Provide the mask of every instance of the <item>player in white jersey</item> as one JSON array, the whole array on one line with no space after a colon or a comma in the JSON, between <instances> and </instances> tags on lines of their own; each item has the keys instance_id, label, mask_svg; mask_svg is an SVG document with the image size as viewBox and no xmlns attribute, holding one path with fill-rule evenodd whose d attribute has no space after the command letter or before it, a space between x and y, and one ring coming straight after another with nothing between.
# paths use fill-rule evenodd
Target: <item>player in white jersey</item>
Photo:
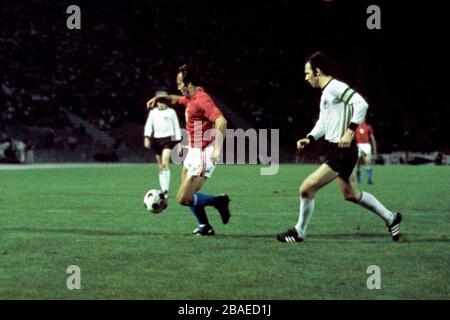
<instances>
[{"instance_id":1,"label":"player in white jersey","mask_svg":"<svg viewBox=\"0 0 450 320\"><path fill-rule=\"evenodd\" d=\"M354 137L354 132L360 123L364 120L368 106L365 100L345 83L335 79L331 75L331 64L329 59L319 51L307 58L305 65L305 80L314 88L322 89L319 118L315 126L306 138L300 139L297 143L297 147L301 152L306 146L323 137L328 145L325 161L318 169L305 179L299 189L300 199L299 219L295 227L285 232L277 234L277 240L284 242L302 242L305 237L307 226L314 209L314 196L320 189L334 180L336 180L345 200L355 203L373 212L383 219L395 242L400 238L399 227L402 217L400 212L394 213L385 208L374 196L366 192L362 192L357 188L353 172L358 158L358 153Z\"/></svg>"},{"instance_id":2,"label":"player in white jersey","mask_svg":"<svg viewBox=\"0 0 450 320\"><path fill-rule=\"evenodd\" d=\"M144 147L148 149L153 148L159 168L159 179L161 190L167 195L168 195L170 184L170 173L169 164L171 155L171 151L177 144L180 148L181 132L177 115L175 111L162 102L158 102L157 107L151 110L148 115L144 131ZM163 91L158 91L155 96L168 96L167 92Z\"/></svg>"}]
</instances>

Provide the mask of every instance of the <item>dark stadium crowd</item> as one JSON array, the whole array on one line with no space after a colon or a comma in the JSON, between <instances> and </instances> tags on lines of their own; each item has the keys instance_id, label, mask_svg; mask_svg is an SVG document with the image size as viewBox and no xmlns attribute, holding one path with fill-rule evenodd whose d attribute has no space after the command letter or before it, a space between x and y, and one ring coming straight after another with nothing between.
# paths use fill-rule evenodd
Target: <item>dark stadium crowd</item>
<instances>
[{"instance_id":1,"label":"dark stadium crowd","mask_svg":"<svg viewBox=\"0 0 450 320\"><path fill-rule=\"evenodd\" d=\"M126 123L144 123L146 115L145 102L159 88L163 87L172 92L176 92L175 77L178 66L187 62L195 64L204 72L205 86L215 97L256 128L280 128L282 143L291 144L310 130L317 119L319 94L304 85L303 62L308 53L318 48L327 51L340 62L343 80L347 81L365 97L371 106L368 119L376 131L380 149L386 152L402 148L435 150L445 148L447 143L440 137L448 131L442 112L449 112L445 101L427 95L429 87L420 75L426 72L426 64L418 63L414 72L408 67L424 51L414 40L404 39L402 46L406 52L412 46L418 51L408 58L403 51L394 51L388 58L383 49L395 40L395 32L389 37L380 31L369 32L365 27L365 16L362 10L361 19L343 20L339 16L345 9L327 8L333 4L319 2L314 6L301 6L295 1L263 1L257 5L246 2L218 1L213 3L200 0L199 5L185 6L182 1L80 1L81 14L81 30L69 30L66 25L68 3L44 0L29 0L25 6L15 2L2 4L1 10L2 18L0 32L0 89L1 127L22 125L52 128L69 132L77 132L66 116L65 111L69 111L107 132ZM326 26L311 28L313 10L329 22ZM403 82L397 83L390 73L396 60L395 72L403 73ZM424 108L431 110L425 117L419 116ZM341 42L350 40L355 45L345 46ZM303 14L301 19L296 18L296 11Z\"/></svg>"}]
</instances>

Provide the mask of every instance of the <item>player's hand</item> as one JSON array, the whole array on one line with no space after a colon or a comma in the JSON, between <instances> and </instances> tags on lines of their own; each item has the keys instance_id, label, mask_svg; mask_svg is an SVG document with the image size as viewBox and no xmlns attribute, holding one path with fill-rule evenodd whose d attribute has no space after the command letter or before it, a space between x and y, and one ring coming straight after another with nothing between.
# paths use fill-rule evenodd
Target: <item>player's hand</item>
<instances>
[{"instance_id":1,"label":"player's hand","mask_svg":"<svg viewBox=\"0 0 450 320\"><path fill-rule=\"evenodd\" d=\"M147 149L151 149L151 140L149 138L145 137L144 140L144 147Z\"/></svg>"},{"instance_id":2,"label":"player's hand","mask_svg":"<svg viewBox=\"0 0 450 320\"><path fill-rule=\"evenodd\" d=\"M297 150L300 152L301 151L311 142L310 139L306 138L304 138L297 141Z\"/></svg>"},{"instance_id":3,"label":"player's hand","mask_svg":"<svg viewBox=\"0 0 450 320\"><path fill-rule=\"evenodd\" d=\"M156 103L156 97L151 98L147 103L146 106L147 106L147 110L149 110L155 107Z\"/></svg>"},{"instance_id":4,"label":"player's hand","mask_svg":"<svg viewBox=\"0 0 450 320\"><path fill-rule=\"evenodd\" d=\"M346 148L350 147L351 144L354 136L354 131L347 129L343 136L342 136L338 145L338 147L342 148Z\"/></svg>"},{"instance_id":5,"label":"player's hand","mask_svg":"<svg viewBox=\"0 0 450 320\"><path fill-rule=\"evenodd\" d=\"M210 160L211 158L212 163L215 165L219 162L220 158L220 156L221 150L217 148L215 148L213 154L212 153Z\"/></svg>"}]
</instances>

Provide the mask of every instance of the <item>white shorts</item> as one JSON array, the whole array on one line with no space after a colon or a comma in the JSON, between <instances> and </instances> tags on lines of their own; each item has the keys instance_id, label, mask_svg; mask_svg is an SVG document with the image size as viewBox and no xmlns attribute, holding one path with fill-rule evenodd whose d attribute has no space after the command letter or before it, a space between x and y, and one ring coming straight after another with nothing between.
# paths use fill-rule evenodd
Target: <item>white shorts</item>
<instances>
[{"instance_id":1,"label":"white shorts","mask_svg":"<svg viewBox=\"0 0 450 320\"><path fill-rule=\"evenodd\" d=\"M213 153L214 149L214 145L209 145L204 149L188 147L188 152L183 164L187 171L187 176L202 176L211 177L213 172L215 169L215 164L211 161L211 157Z\"/></svg>"},{"instance_id":2,"label":"white shorts","mask_svg":"<svg viewBox=\"0 0 450 320\"><path fill-rule=\"evenodd\" d=\"M358 157L361 157L366 155L370 155L372 154L371 145L370 143L359 143L357 144L358 150Z\"/></svg>"}]
</instances>

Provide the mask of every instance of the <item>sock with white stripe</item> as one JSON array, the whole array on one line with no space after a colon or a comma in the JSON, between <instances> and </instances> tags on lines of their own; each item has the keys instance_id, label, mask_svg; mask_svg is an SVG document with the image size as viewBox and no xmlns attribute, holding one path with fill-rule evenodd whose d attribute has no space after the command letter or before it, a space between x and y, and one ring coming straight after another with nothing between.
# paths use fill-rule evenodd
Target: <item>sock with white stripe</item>
<instances>
[{"instance_id":1,"label":"sock with white stripe","mask_svg":"<svg viewBox=\"0 0 450 320\"><path fill-rule=\"evenodd\" d=\"M198 226L207 225L209 224L208 220L204 206L190 206L190 208L193 214L196 219L197 223Z\"/></svg>"},{"instance_id":2,"label":"sock with white stripe","mask_svg":"<svg viewBox=\"0 0 450 320\"><path fill-rule=\"evenodd\" d=\"M166 191L168 192L169 191L170 181L170 170L168 169L166 170L160 171L159 176L159 181L161 189L163 192Z\"/></svg>"},{"instance_id":3,"label":"sock with white stripe","mask_svg":"<svg viewBox=\"0 0 450 320\"><path fill-rule=\"evenodd\" d=\"M195 206L212 206L216 203L215 202L216 197L215 196L199 193L197 193L193 195L192 204Z\"/></svg>"},{"instance_id":4,"label":"sock with white stripe","mask_svg":"<svg viewBox=\"0 0 450 320\"><path fill-rule=\"evenodd\" d=\"M300 201L299 218L297 223L295 226L300 238L304 239L305 238L306 230L314 209L314 199L311 199L300 197Z\"/></svg>"},{"instance_id":5,"label":"sock with white stripe","mask_svg":"<svg viewBox=\"0 0 450 320\"><path fill-rule=\"evenodd\" d=\"M386 223L388 225L392 224L392 223L394 219L394 214L390 211L385 208L374 196L369 193L365 192L362 192L361 198L359 202L359 205L373 212L383 219Z\"/></svg>"}]
</instances>

